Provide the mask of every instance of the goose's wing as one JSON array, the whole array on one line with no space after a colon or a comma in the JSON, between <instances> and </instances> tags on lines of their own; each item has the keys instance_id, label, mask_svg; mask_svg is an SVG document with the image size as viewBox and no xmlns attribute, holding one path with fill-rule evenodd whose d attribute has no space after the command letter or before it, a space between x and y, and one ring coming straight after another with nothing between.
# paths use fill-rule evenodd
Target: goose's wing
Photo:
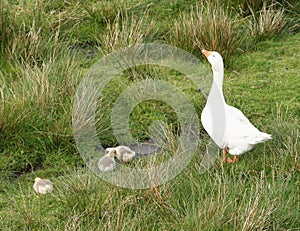
<instances>
[{"instance_id":1,"label":"goose's wing","mask_svg":"<svg viewBox=\"0 0 300 231\"><path fill-rule=\"evenodd\" d=\"M231 106L227 106L226 109L226 124L224 142L227 147L230 154L237 155L241 154L252 149L255 144L263 142L271 139L271 135L267 134L268 133L261 132L253 125L251 123L243 113L238 109Z\"/></svg>"},{"instance_id":2,"label":"goose's wing","mask_svg":"<svg viewBox=\"0 0 300 231\"><path fill-rule=\"evenodd\" d=\"M228 105L227 104L226 111L226 133L232 138L245 138L253 136L256 136L257 133L261 133L259 131L249 120L240 110L232 106Z\"/></svg>"},{"instance_id":3,"label":"goose's wing","mask_svg":"<svg viewBox=\"0 0 300 231\"><path fill-rule=\"evenodd\" d=\"M231 119L236 122L243 123L241 124L247 125L251 124L252 125L247 117L238 109L232 106L228 105L226 105L226 116L230 119Z\"/></svg>"},{"instance_id":4,"label":"goose's wing","mask_svg":"<svg viewBox=\"0 0 300 231\"><path fill-rule=\"evenodd\" d=\"M260 131L256 128L240 110L232 106L227 105L226 112L226 131L227 139L243 139L249 143L250 144L254 144L265 141L271 139L271 135L268 134Z\"/></svg>"}]
</instances>

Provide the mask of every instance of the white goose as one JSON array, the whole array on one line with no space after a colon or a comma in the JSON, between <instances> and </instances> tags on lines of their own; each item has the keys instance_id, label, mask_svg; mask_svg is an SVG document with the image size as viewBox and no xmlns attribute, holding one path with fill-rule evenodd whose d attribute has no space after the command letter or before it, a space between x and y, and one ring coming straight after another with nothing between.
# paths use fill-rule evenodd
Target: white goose
<instances>
[{"instance_id":1,"label":"white goose","mask_svg":"<svg viewBox=\"0 0 300 231\"><path fill-rule=\"evenodd\" d=\"M272 139L270 135L260 131L253 125L250 122L241 111L234 107L226 104L223 94L222 88L224 73L224 66L222 56L217 52L213 51L201 50L211 64L213 73L213 83L207 99L207 102L201 114L201 121L204 128L217 145L222 149L223 157L223 162L233 163L237 161L237 156L251 150L255 144L263 142ZM225 158L228 151L235 158Z\"/></svg>"}]
</instances>

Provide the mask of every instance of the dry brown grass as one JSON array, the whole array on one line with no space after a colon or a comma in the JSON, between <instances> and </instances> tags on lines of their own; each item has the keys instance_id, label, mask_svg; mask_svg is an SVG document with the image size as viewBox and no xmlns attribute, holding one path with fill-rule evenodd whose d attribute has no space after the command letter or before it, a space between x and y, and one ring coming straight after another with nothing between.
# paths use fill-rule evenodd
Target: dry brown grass
<instances>
[{"instance_id":1,"label":"dry brown grass","mask_svg":"<svg viewBox=\"0 0 300 231\"><path fill-rule=\"evenodd\" d=\"M154 22L151 18L150 20L146 11L143 16L138 19L133 15L129 15L128 12L120 10L117 14L115 18L112 22L108 21L104 33L100 35L96 38L101 45L101 50L105 55L118 49L126 47L130 45L143 43L151 40L151 36L155 35Z\"/></svg>"},{"instance_id":2,"label":"dry brown grass","mask_svg":"<svg viewBox=\"0 0 300 231\"><path fill-rule=\"evenodd\" d=\"M275 37L281 34L281 33L285 28L288 22L288 19L285 13L285 8L281 7L278 3L270 4L272 5L267 5L267 3L264 3L262 9L257 13L256 13L252 10L251 9L251 14L252 18L250 21L250 32L251 36L256 37L259 39L266 38L270 38Z\"/></svg>"},{"instance_id":3,"label":"dry brown grass","mask_svg":"<svg viewBox=\"0 0 300 231\"><path fill-rule=\"evenodd\" d=\"M220 52L226 60L229 60L233 53L242 43L245 36L241 36L242 32L240 26L242 22L238 16L232 14L229 8L225 7L221 7L216 3L208 2L197 6L196 8L192 8L189 14L182 14L179 18L175 20L170 39L172 44L183 48L184 49L198 53L203 49L216 50Z\"/></svg>"}]
</instances>

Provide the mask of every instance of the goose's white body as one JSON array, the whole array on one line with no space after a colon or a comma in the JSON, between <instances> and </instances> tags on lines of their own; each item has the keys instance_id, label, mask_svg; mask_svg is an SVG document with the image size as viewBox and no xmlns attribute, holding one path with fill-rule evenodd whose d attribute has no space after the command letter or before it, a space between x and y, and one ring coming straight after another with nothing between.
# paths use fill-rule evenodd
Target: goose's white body
<instances>
[{"instance_id":1,"label":"goose's white body","mask_svg":"<svg viewBox=\"0 0 300 231\"><path fill-rule=\"evenodd\" d=\"M240 110L232 106L226 104L223 94L222 88L224 72L223 61L221 55L216 52L211 52L203 51L203 52L212 66L213 72L213 84L208 97L207 102L201 114L201 121L204 128L217 145L222 149L226 150L233 155L240 155L252 149L254 145L271 139L271 135L260 131L253 125L250 122Z\"/></svg>"},{"instance_id":2,"label":"goose's white body","mask_svg":"<svg viewBox=\"0 0 300 231\"><path fill-rule=\"evenodd\" d=\"M224 130L219 132L224 134L221 142L216 142L216 139L213 135L213 121L210 108L207 105L204 109L201 116L201 121L204 128L211 137L217 144L221 149L226 149L230 154L235 155L239 155L252 149L255 144L263 142L271 139L271 135L260 131L254 126L250 122L241 111L234 107L224 104L225 113L224 124L225 122ZM216 129L219 124L215 124Z\"/></svg>"}]
</instances>

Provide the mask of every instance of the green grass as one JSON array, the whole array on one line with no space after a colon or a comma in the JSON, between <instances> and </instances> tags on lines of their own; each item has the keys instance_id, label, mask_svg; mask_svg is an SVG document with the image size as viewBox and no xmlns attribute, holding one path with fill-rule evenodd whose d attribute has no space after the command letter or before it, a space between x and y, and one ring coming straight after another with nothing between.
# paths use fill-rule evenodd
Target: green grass
<instances>
[{"instance_id":1,"label":"green grass","mask_svg":"<svg viewBox=\"0 0 300 231\"><path fill-rule=\"evenodd\" d=\"M299 1L280 1L282 5L276 4L272 16L284 8L283 24L273 26L265 22L263 31L259 31L254 19L258 19L263 12L262 1L255 1L233 0L228 3L231 10L227 20L242 20L232 35L241 29L248 33L238 35L243 37L243 44L230 46L224 83L224 94L228 103L240 109L259 129L272 134L273 140L259 146L241 157L236 165L224 164L219 160L204 174L199 173L200 164L209 138L201 127L199 150L185 169L174 179L153 189L137 190L122 189L106 183L92 173L85 165L76 148L72 128L72 104L76 88L94 62L111 51L138 42L173 42L200 57L200 45L196 50L193 41L184 36L176 38L173 31L176 25L182 33L191 8L195 9L200 4L195 1L131 1L88 1L84 3L77 1L52 2L48 1L31 1L25 2L1 1L0 46L0 190L0 230L300 230L299 162L300 86L299 82L300 62L299 51L300 33L290 33L299 31ZM127 86L146 79L165 80L181 89L195 106L199 116L206 100L193 83L176 71L160 67L139 66L125 71L111 81L106 88L98 110L98 135L105 146L115 145L116 141L111 131L109 114L120 92ZM155 165L169 156L176 147L173 134L179 129L175 114L167 104L153 100L137 105L130 116L131 127L136 138L142 140L149 138L148 126L154 121L161 119L169 124L168 155L137 160L129 165L135 167ZM54 183L54 193L38 196L32 188L36 176L51 179ZM208 48L213 45L216 50L226 51L220 40L211 45L207 39ZM209 25L203 24L204 35L214 29ZM199 31L194 35L199 40L204 41ZM222 19L217 30L224 32ZM203 14L210 20L208 12L204 10ZM128 34L133 36L126 40Z\"/></svg>"}]
</instances>

